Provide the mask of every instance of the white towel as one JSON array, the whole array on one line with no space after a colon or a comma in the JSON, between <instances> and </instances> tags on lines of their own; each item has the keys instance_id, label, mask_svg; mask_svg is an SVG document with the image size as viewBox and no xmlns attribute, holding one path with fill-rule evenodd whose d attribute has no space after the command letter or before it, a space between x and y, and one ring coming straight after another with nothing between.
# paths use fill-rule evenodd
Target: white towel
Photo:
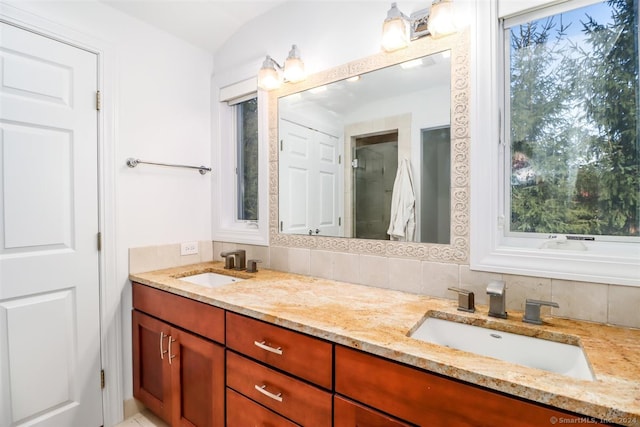
<instances>
[{"instance_id":1,"label":"white towel","mask_svg":"<svg viewBox=\"0 0 640 427\"><path fill-rule=\"evenodd\" d=\"M392 196L390 225L387 231L391 240L404 241L415 241L415 198L411 168L408 159L403 159L398 169L394 183Z\"/></svg>"}]
</instances>

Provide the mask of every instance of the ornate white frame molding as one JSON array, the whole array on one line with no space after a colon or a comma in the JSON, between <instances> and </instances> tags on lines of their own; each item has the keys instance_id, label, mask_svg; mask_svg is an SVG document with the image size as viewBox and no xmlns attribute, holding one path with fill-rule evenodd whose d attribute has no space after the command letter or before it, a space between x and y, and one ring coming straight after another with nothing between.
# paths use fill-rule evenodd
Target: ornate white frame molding
<instances>
[{"instance_id":1,"label":"ornate white frame molding","mask_svg":"<svg viewBox=\"0 0 640 427\"><path fill-rule=\"evenodd\" d=\"M407 257L425 260L464 264L469 262L469 203L470 199L469 178L470 166L469 91L469 35L467 31L439 39L428 37L413 42L408 48L390 53L380 53L315 74L304 81L296 84L290 84L269 93L268 110L269 138L269 219L270 244L274 246L293 247L394 257ZM349 238L284 234L278 233L278 98L284 96L427 55L447 50L451 51L451 230L451 244L437 244L387 241Z\"/></svg>"}]
</instances>

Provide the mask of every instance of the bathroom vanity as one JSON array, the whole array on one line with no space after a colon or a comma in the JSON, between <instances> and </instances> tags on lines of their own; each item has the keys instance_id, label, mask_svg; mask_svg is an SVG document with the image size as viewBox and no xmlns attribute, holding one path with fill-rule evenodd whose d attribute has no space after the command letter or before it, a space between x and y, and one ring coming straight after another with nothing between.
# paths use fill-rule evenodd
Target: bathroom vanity
<instances>
[{"instance_id":1,"label":"bathroom vanity","mask_svg":"<svg viewBox=\"0 0 640 427\"><path fill-rule=\"evenodd\" d=\"M171 424L207 426L240 425L262 421L265 425L302 426L518 425L529 426L587 421L591 424L640 425L640 331L549 317L542 326L521 323L522 313L510 313L508 319L489 318L481 305L476 313L458 312L453 301L266 270L250 275L243 273L242 281L216 287L193 284L179 278L204 272L224 272L221 262L195 265L132 275L134 301L134 396ZM409 337L430 316L481 326L493 330L577 343L584 349L594 376L593 382L440 346ZM158 373L162 386L148 380Z\"/></svg>"}]
</instances>

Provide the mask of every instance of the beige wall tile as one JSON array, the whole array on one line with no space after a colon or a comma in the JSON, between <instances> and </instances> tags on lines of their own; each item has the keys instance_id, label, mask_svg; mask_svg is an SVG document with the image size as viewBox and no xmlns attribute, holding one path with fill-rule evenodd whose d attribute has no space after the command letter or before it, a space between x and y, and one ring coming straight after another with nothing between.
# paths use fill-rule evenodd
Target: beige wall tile
<instances>
[{"instance_id":1,"label":"beige wall tile","mask_svg":"<svg viewBox=\"0 0 640 427\"><path fill-rule=\"evenodd\" d=\"M422 276L421 261L414 259L389 259L389 288L402 291L419 294L421 292Z\"/></svg>"},{"instance_id":2,"label":"beige wall tile","mask_svg":"<svg viewBox=\"0 0 640 427\"><path fill-rule=\"evenodd\" d=\"M135 248L131 248L129 252L129 269L130 273L136 273L155 270L172 267L180 265L180 244L171 244L169 245L155 246Z\"/></svg>"},{"instance_id":3,"label":"beige wall tile","mask_svg":"<svg viewBox=\"0 0 640 427\"><path fill-rule=\"evenodd\" d=\"M219 252L240 247L246 250L248 257L263 259L262 268L270 268L347 282L420 293L432 296L455 299L455 294L446 288L456 286L474 291L476 304L488 305L486 286L492 280L505 280L507 288L507 309L523 311L526 298L556 301L562 307L552 310L553 315L603 323L607 322L621 326L640 327L640 288L558 280L544 278L473 271L467 266L448 263L437 263L412 259L402 259L338 252L281 247L266 247L217 242L213 242L213 258L220 261ZM179 262L179 245L167 245L162 247L132 248L130 252L130 263L140 272L170 267L172 262ZM548 315L550 308L543 307L543 315ZM420 264L417 282L416 277L416 264ZM201 255L206 257L204 249Z\"/></svg>"},{"instance_id":4,"label":"beige wall tile","mask_svg":"<svg viewBox=\"0 0 640 427\"><path fill-rule=\"evenodd\" d=\"M303 248L289 248L289 271L293 273L305 275L310 275L310 250Z\"/></svg>"},{"instance_id":5,"label":"beige wall tile","mask_svg":"<svg viewBox=\"0 0 640 427\"><path fill-rule=\"evenodd\" d=\"M181 244L172 244L134 248L130 248L129 253L129 269L130 273L136 273L198 263L212 260L213 245L211 241L200 241L198 244L198 254L184 256L180 255Z\"/></svg>"},{"instance_id":6,"label":"beige wall tile","mask_svg":"<svg viewBox=\"0 0 640 427\"><path fill-rule=\"evenodd\" d=\"M534 299L548 301L552 301L551 283L551 279L545 278L523 276L504 274L503 279L505 282L508 290L506 304L508 310L515 310L524 311L525 307L526 299ZM549 315L552 310L548 307L541 307L541 315Z\"/></svg>"},{"instance_id":7,"label":"beige wall tile","mask_svg":"<svg viewBox=\"0 0 640 427\"><path fill-rule=\"evenodd\" d=\"M270 246L270 268L276 270L282 271L289 272L289 248L284 247Z\"/></svg>"},{"instance_id":8,"label":"beige wall tile","mask_svg":"<svg viewBox=\"0 0 640 427\"><path fill-rule=\"evenodd\" d=\"M253 245L242 244L238 244L237 247L238 249L242 249L246 251L246 259L248 260L252 259L260 261L257 268L269 268L270 263L269 248L270 247Z\"/></svg>"},{"instance_id":9,"label":"beige wall tile","mask_svg":"<svg viewBox=\"0 0 640 427\"><path fill-rule=\"evenodd\" d=\"M460 277L458 264L428 262L426 261L422 263L422 282L421 293L431 296L453 299L457 299L456 294L446 289L450 287L459 287Z\"/></svg>"},{"instance_id":10,"label":"beige wall tile","mask_svg":"<svg viewBox=\"0 0 640 427\"><path fill-rule=\"evenodd\" d=\"M333 268L333 278L334 280L352 283L360 283L360 258L358 254L354 254L341 252L335 252L333 256L334 263Z\"/></svg>"},{"instance_id":11,"label":"beige wall tile","mask_svg":"<svg viewBox=\"0 0 640 427\"><path fill-rule=\"evenodd\" d=\"M222 261L223 259L220 255L220 253L224 251L223 247L225 243L221 242L218 242L214 241L213 244L213 260L216 261Z\"/></svg>"},{"instance_id":12,"label":"beige wall tile","mask_svg":"<svg viewBox=\"0 0 640 427\"><path fill-rule=\"evenodd\" d=\"M213 242L211 241L200 241L199 246L200 262L205 262L212 261L213 259Z\"/></svg>"},{"instance_id":13,"label":"beige wall tile","mask_svg":"<svg viewBox=\"0 0 640 427\"><path fill-rule=\"evenodd\" d=\"M365 255L360 255L359 260L359 278L358 282L365 285L374 286L385 288L389 288L389 259L385 257Z\"/></svg>"},{"instance_id":14,"label":"beige wall tile","mask_svg":"<svg viewBox=\"0 0 640 427\"><path fill-rule=\"evenodd\" d=\"M557 316L603 323L607 322L607 311L608 285L590 283L559 280L552 279L552 300L558 303L560 308L556 309L552 309L552 313Z\"/></svg>"},{"instance_id":15,"label":"beige wall tile","mask_svg":"<svg viewBox=\"0 0 640 427\"><path fill-rule=\"evenodd\" d=\"M476 304L488 305L489 300L486 291L487 285L494 280L503 280L502 274L486 272L474 271L470 270L469 266L464 266L460 266L460 287L474 292ZM509 290L507 286L507 295L509 294Z\"/></svg>"},{"instance_id":16,"label":"beige wall tile","mask_svg":"<svg viewBox=\"0 0 640 427\"><path fill-rule=\"evenodd\" d=\"M334 274L334 252L326 251L321 251L317 250L315 251L311 251L310 256L311 261L310 264L310 275L327 279L332 279Z\"/></svg>"},{"instance_id":17,"label":"beige wall tile","mask_svg":"<svg viewBox=\"0 0 640 427\"><path fill-rule=\"evenodd\" d=\"M640 328L640 287L620 286L610 285L608 291L608 322L615 325Z\"/></svg>"}]
</instances>

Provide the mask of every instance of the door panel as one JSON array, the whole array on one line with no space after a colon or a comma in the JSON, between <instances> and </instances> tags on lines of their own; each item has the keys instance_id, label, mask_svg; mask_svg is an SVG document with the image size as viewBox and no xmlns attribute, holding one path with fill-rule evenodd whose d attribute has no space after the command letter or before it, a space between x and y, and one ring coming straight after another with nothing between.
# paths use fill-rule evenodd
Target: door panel
<instances>
[{"instance_id":1,"label":"door panel","mask_svg":"<svg viewBox=\"0 0 640 427\"><path fill-rule=\"evenodd\" d=\"M4 227L5 249L13 249L12 253L27 251L36 247L41 251L45 245L48 249L71 248L71 221L72 173L70 162L70 154L72 146L71 134L53 129L34 128L30 126L5 124L2 130L2 151L4 178Z\"/></svg>"},{"instance_id":2,"label":"door panel","mask_svg":"<svg viewBox=\"0 0 640 427\"><path fill-rule=\"evenodd\" d=\"M102 394L100 386L100 332L98 227L97 114L95 103L97 84L97 55L5 23L0 24L0 425L61 426L93 427L102 425Z\"/></svg>"},{"instance_id":3,"label":"door panel","mask_svg":"<svg viewBox=\"0 0 640 427\"><path fill-rule=\"evenodd\" d=\"M9 358L12 362L10 373L11 407L15 419L22 419L50 408L73 404L72 397L74 393L71 370L74 363L74 355L69 350L75 347L73 322L73 290L65 290L56 292L0 303L0 313L6 320L8 329L12 332L8 336ZM48 322L35 322L31 319L46 317ZM47 381L41 381L46 374ZM44 359L40 357L44 354L48 356Z\"/></svg>"},{"instance_id":4,"label":"door panel","mask_svg":"<svg viewBox=\"0 0 640 427\"><path fill-rule=\"evenodd\" d=\"M224 427L224 394L225 382L224 378L225 366L224 347L183 331L173 328L172 335L176 340L177 351L180 355L178 368L174 363L172 375L178 374L179 378L172 380L179 385L179 392L180 398L174 402L174 424L182 426L215 427Z\"/></svg>"}]
</instances>

